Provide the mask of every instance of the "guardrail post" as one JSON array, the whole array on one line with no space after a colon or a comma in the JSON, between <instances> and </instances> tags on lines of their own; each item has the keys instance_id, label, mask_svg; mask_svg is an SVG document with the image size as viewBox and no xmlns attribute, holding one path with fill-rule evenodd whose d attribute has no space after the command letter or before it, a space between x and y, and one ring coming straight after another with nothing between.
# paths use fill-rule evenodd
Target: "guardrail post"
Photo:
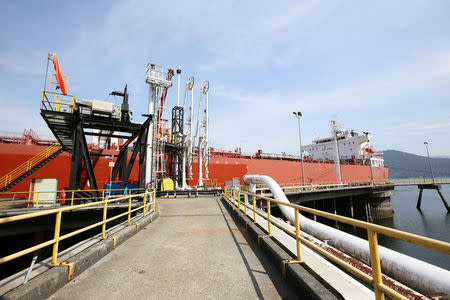
<instances>
[{"instance_id":1,"label":"guardrail post","mask_svg":"<svg viewBox=\"0 0 450 300\"><path fill-rule=\"evenodd\" d=\"M73 206L74 196L74 191L72 191L71 196L71 206Z\"/></svg>"},{"instance_id":2,"label":"guardrail post","mask_svg":"<svg viewBox=\"0 0 450 300\"><path fill-rule=\"evenodd\" d=\"M237 198L238 204L238 210L240 210L240 191L237 192L238 196Z\"/></svg>"},{"instance_id":3,"label":"guardrail post","mask_svg":"<svg viewBox=\"0 0 450 300\"><path fill-rule=\"evenodd\" d=\"M370 253L373 279L373 285L375 293L375 296L377 300L385 300L384 293L378 288L378 284L382 284L382 277L381 268L378 249L377 235L376 232L370 231L372 230L367 230L368 232L368 237Z\"/></svg>"},{"instance_id":4,"label":"guardrail post","mask_svg":"<svg viewBox=\"0 0 450 300\"><path fill-rule=\"evenodd\" d=\"M244 212L246 216L247 214L247 195L248 194L244 193Z\"/></svg>"},{"instance_id":5,"label":"guardrail post","mask_svg":"<svg viewBox=\"0 0 450 300\"><path fill-rule=\"evenodd\" d=\"M61 210L56 213L55 225L54 234L54 239L55 241L53 245L52 255L52 259L51 263L53 266L57 265L57 261L59 242L60 230L61 222L62 212Z\"/></svg>"},{"instance_id":6,"label":"guardrail post","mask_svg":"<svg viewBox=\"0 0 450 300\"><path fill-rule=\"evenodd\" d=\"M102 201L104 201L105 197L104 198L105 192L104 188L102 191Z\"/></svg>"},{"instance_id":7,"label":"guardrail post","mask_svg":"<svg viewBox=\"0 0 450 300\"><path fill-rule=\"evenodd\" d=\"M107 201L104 201L103 214L103 222L105 222L105 223L102 224L102 239L105 239L106 237L106 232L105 234L106 228L106 223L105 221L107 216Z\"/></svg>"},{"instance_id":8,"label":"guardrail post","mask_svg":"<svg viewBox=\"0 0 450 300\"><path fill-rule=\"evenodd\" d=\"M146 216L146 205L147 193L145 193L143 199L143 216Z\"/></svg>"},{"instance_id":9,"label":"guardrail post","mask_svg":"<svg viewBox=\"0 0 450 300\"><path fill-rule=\"evenodd\" d=\"M152 205L152 209L154 213L156 210L156 189L153 189L153 194Z\"/></svg>"},{"instance_id":10,"label":"guardrail post","mask_svg":"<svg viewBox=\"0 0 450 300\"><path fill-rule=\"evenodd\" d=\"M256 221L256 196L254 195L252 195L253 205L253 219L255 223Z\"/></svg>"},{"instance_id":11,"label":"guardrail post","mask_svg":"<svg viewBox=\"0 0 450 300\"><path fill-rule=\"evenodd\" d=\"M37 192L36 203L36 207L38 207L39 202L39 198L40 192Z\"/></svg>"},{"instance_id":12,"label":"guardrail post","mask_svg":"<svg viewBox=\"0 0 450 300\"><path fill-rule=\"evenodd\" d=\"M301 254L300 234L299 212L298 208L295 208L295 219L296 237L296 243L297 255L297 259L298 261L302 261Z\"/></svg>"},{"instance_id":13,"label":"guardrail post","mask_svg":"<svg viewBox=\"0 0 450 300\"><path fill-rule=\"evenodd\" d=\"M271 236L271 218L270 220L271 214L271 209L270 204L271 204L269 199L267 199L267 208L268 220L267 218L268 222L268 235Z\"/></svg>"},{"instance_id":14,"label":"guardrail post","mask_svg":"<svg viewBox=\"0 0 450 300\"><path fill-rule=\"evenodd\" d=\"M129 197L128 206L128 225L131 225L131 197Z\"/></svg>"}]
</instances>

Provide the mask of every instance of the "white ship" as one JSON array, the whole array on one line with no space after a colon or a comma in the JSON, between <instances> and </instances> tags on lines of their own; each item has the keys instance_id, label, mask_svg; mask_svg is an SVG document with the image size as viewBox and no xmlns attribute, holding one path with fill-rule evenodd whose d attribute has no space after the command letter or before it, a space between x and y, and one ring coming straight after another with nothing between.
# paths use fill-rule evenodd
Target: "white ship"
<instances>
[{"instance_id":1,"label":"white ship","mask_svg":"<svg viewBox=\"0 0 450 300\"><path fill-rule=\"evenodd\" d=\"M370 146L370 133L366 132L362 135L360 135L353 130L349 131L349 130L344 131L339 129L335 120L331 121L332 133L329 137L318 137L312 140L312 144L303 146L302 149L308 153L307 158L314 160L319 160L328 161L336 159L336 144L338 145L337 150L340 160L352 160L356 162L365 164L369 162L370 158L373 167L384 167L384 160L382 152L377 152L373 146Z\"/></svg>"}]
</instances>

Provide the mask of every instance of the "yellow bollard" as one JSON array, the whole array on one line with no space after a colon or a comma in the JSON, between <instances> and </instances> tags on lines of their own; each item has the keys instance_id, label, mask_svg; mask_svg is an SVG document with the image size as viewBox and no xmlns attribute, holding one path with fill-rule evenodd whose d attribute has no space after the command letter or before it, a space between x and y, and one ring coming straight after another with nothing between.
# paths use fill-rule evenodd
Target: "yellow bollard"
<instances>
[{"instance_id":1,"label":"yellow bollard","mask_svg":"<svg viewBox=\"0 0 450 300\"><path fill-rule=\"evenodd\" d=\"M59 241L60 231L61 219L62 215L62 211L61 210L57 212L55 221L54 238L55 241L53 245L52 256L52 265L57 265L57 260Z\"/></svg>"},{"instance_id":2,"label":"yellow bollard","mask_svg":"<svg viewBox=\"0 0 450 300\"><path fill-rule=\"evenodd\" d=\"M107 201L104 202L103 215L103 220L105 223L102 224L102 239L105 239L106 237L106 232L105 234L106 228L106 223L105 221L107 216Z\"/></svg>"},{"instance_id":3,"label":"yellow bollard","mask_svg":"<svg viewBox=\"0 0 450 300\"><path fill-rule=\"evenodd\" d=\"M267 199L267 207L268 223L268 235L271 236L271 219L270 221L271 213L270 201L271 200Z\"/></svg>"},{"instance_id":4,"label":"yellow bollard","mask_svg":"<svg viewBox=\"0 0 450 300\"><path fill-rule=\"evenodd\" d=\"M382 276L379 256L378 247L377 237L377 233L367 229L368 233L369 246L370 250L371 264L373 276L373 285L375 293L375 296L377 300L385 300L384 293L378 288L378 284L382 284Z\"/></svg>"},{"instance_id":5,"label":"yellow bollard","mask_svg":"<svg viewBox=\"0 0 450 300\"><path fill-rule=\"evenodd\" d=\"M296 241L297 255L297 259L298 261L302 261L301 257L301 253L300 236L300 231L299 216L299 212L298 208L295 208L295 219L296 237Z\"/></svg>"},{"instance_id":6,"label":"yellow bollard","mask_svg":"<svg viewBox=\"0 0 450 300\"><path fill-rule=\"evenodd\" d=\"M255 223L256 221L256 196L254 195L252 196L253 200L253 219Z\"/></svg>"}]
</instances>

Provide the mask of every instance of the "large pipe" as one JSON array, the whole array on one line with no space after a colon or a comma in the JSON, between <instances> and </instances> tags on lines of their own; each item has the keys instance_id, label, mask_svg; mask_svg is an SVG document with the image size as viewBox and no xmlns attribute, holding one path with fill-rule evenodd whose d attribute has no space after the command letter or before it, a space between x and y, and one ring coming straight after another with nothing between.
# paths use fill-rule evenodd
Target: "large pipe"
<instances>
[{"instance_id":1,"label":"large pipe","mask_svg":"<svg viewBox=\"0 0 450 300\"><path fill-rule=\"evenodd\" d=\"M147 146L145 162L145 187L147 188L151 187L152 177L152 165L153 145L154 123L154 119L149 123L149 127L147 137ZM148 104L148 114L155 116L154 111L154 104L153 97L156 92L156 88L151 84L149 89Z\"/></svg>"},{"instance_id":2,"label":"large pipe","mask_svg":"<svg viewBox=\"0 0 450 300\"><path fill-rule=\"evenodd\" d=\"M425 295L432 293L445 293L450 296L450 271L441 268L381 246L378 246L379 251L381 266L383 273L393 278L415 290ZM300 214L300 222L302 230L319 239L330 239L329 244L352 256L357 258L370 265L370 255L368 241L311 220L305 217ZM268 176L262 175L245 175L243 179L245 184L254 184L263 183L269 188L275 199L281 202L289 203L289 201L280 187L277 182ZM283 205L278 205L283 215L292 222L295 222L294 209ZM444 299L450 299L447 295Z\"/></svg>"},{"instance_id":3,"label":"large pipe","mask_svg":"<svg viewBox=\"0 0 450 300\"><path fill-rule=\"evenodd\" d=\"M183 124L183 129L185 129L183 140L183 146L182 169L182 184L181 188L184 190L189 188L186 179L187 167L189 167L189 171L192 167L192 156L190 152L191 151L190 147L192 132L192 125L191 127L192 119L192 113L191 115L193 99L192 96L194 82L194 78L190 77L186 84L185 89L183 107L183 113L185 116L187 101L188 91L191 91L191 99L190 114L191 114L187 120L186 125L190 127L186 131L185 124ZM186 160L188 160L188 166L185 165L187 164Z\"/></svg>"},{"instance_id":4,"label":"large pipe","mask_svg":"<svg viewBox=\"0 0 450 300\"><path fill-rule=\"evenodd\" d=\"M197 187L203 187L203 168L202 164L203 160L203 148L202 146L203 140L201 136L199 137L198 146L198 182Z\"/></svg>"},{"instance_id":5,"label":"large pipe","mask_svg":"<svg viewBox=\"0 0 450 300\"><path fill-rule=\"evenodd\" d=\"M193 131L194 105L194 78L192 77L191 97L190 110L190 129L188 151L188 162L189 174L189 178L192 178L193 173L192 169L193 161L193 146L194 142L193 137Z\"/></svg>"},{"instance_id":6,"label":"large pipe","mask_svg":"<svg viewBox=\"0 0 450 300\"><path fill-rule=\"evenodd\" d=\"M205 169L205 178L209 180L209 139L208 135L209 125L209 106L208 108L209 102L208 94L209 88L209 81L205 81L202 86L202 91L205 95L205 120L204 139L204 143L203 145L204 149L204 153L203 155L205 163L204 167Z\"/></svg>"}]
</instances>

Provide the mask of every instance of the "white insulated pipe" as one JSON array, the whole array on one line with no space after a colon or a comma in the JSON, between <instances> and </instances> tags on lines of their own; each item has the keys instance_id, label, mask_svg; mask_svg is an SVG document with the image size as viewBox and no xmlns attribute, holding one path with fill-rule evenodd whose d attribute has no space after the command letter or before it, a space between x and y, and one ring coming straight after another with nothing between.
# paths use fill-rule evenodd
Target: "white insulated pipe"
<instances>
[{"instance_id":1,"label":"white insulated pipe","mask_svg":"<svg viewBox=\"0 0 450 300\"><path fill-rule=\"evenodd\" d=\"M154 120L154 118L149 124L148 132L147 137L147 146L145 162L145 185L146 189L151 188L152 174L152 166L153 142ZM153 97L156 92L156 88L151 84L149 88L148 105L148 114L154 116L154 104Z\"/></svg>"},{"instance_id":2,"label":"white insulated pipe","mask_svg":"<svg viewBox=\"0 0 450 300\"><path fill-rule=\"evenodd\" d=\"M432 293L445 293L449 295L442 299L450 299L450 271L441 268L381 246L378 246L382 272L387 275L415 290L425 295ZM370 255L368 241L309 219L300 214L300 225L302 230L319 239L330 239L329 244L352 256L357 258L369 265L370 265ZM277 201L286 203L290 203L277 182L270 177L265 175L245 175L243 179L245 184L265 184L270 190ZM282 205L278 205L283 215L292 222L295 222L294 208L289 207Z\"/></svg>"},{"instance_id":3,"label":"white insulated pipe","mask_svg":"<svg viewBox=\"0 0 450 300\"><path fill-rule=\"evenodd\" d=\"M210 82L206 81L203 84L203 90L205 93L205 125L204 140L205 138L204 145L204 149L205 153L202 155L204 155L205 163L205 178L209 180L209 142L208 138L209 122L209 106L208 108L209 102L208 96L209 92L209 83Z\"/></svg>"},{"instance_id":4,"label":"white insulated pipe","mask_svg":"<svg viewBox=\"0 0 450 300\"><path fill-rule=\"evenodd\" d=\"M194 142L193 137L193 132L194 106L194 81L192 81L191 93L190 114L190 129L189 133L188 158L189 178L192 178L193 173L192 169L193 161L193 146Z\"/></svg>"},{"instance_id":5,"label":"white insulated pipe","mask_svg":"<svg viewBox=\"0 0 450 300\"><path fill-rule=\"evenodd\" d=\"M198 180L197 187L203 187L203 163L202 165L203 159L203 148L202 146L203 140L201 136L199 137L198 146Z\"/></svg>"}]
</instances>

